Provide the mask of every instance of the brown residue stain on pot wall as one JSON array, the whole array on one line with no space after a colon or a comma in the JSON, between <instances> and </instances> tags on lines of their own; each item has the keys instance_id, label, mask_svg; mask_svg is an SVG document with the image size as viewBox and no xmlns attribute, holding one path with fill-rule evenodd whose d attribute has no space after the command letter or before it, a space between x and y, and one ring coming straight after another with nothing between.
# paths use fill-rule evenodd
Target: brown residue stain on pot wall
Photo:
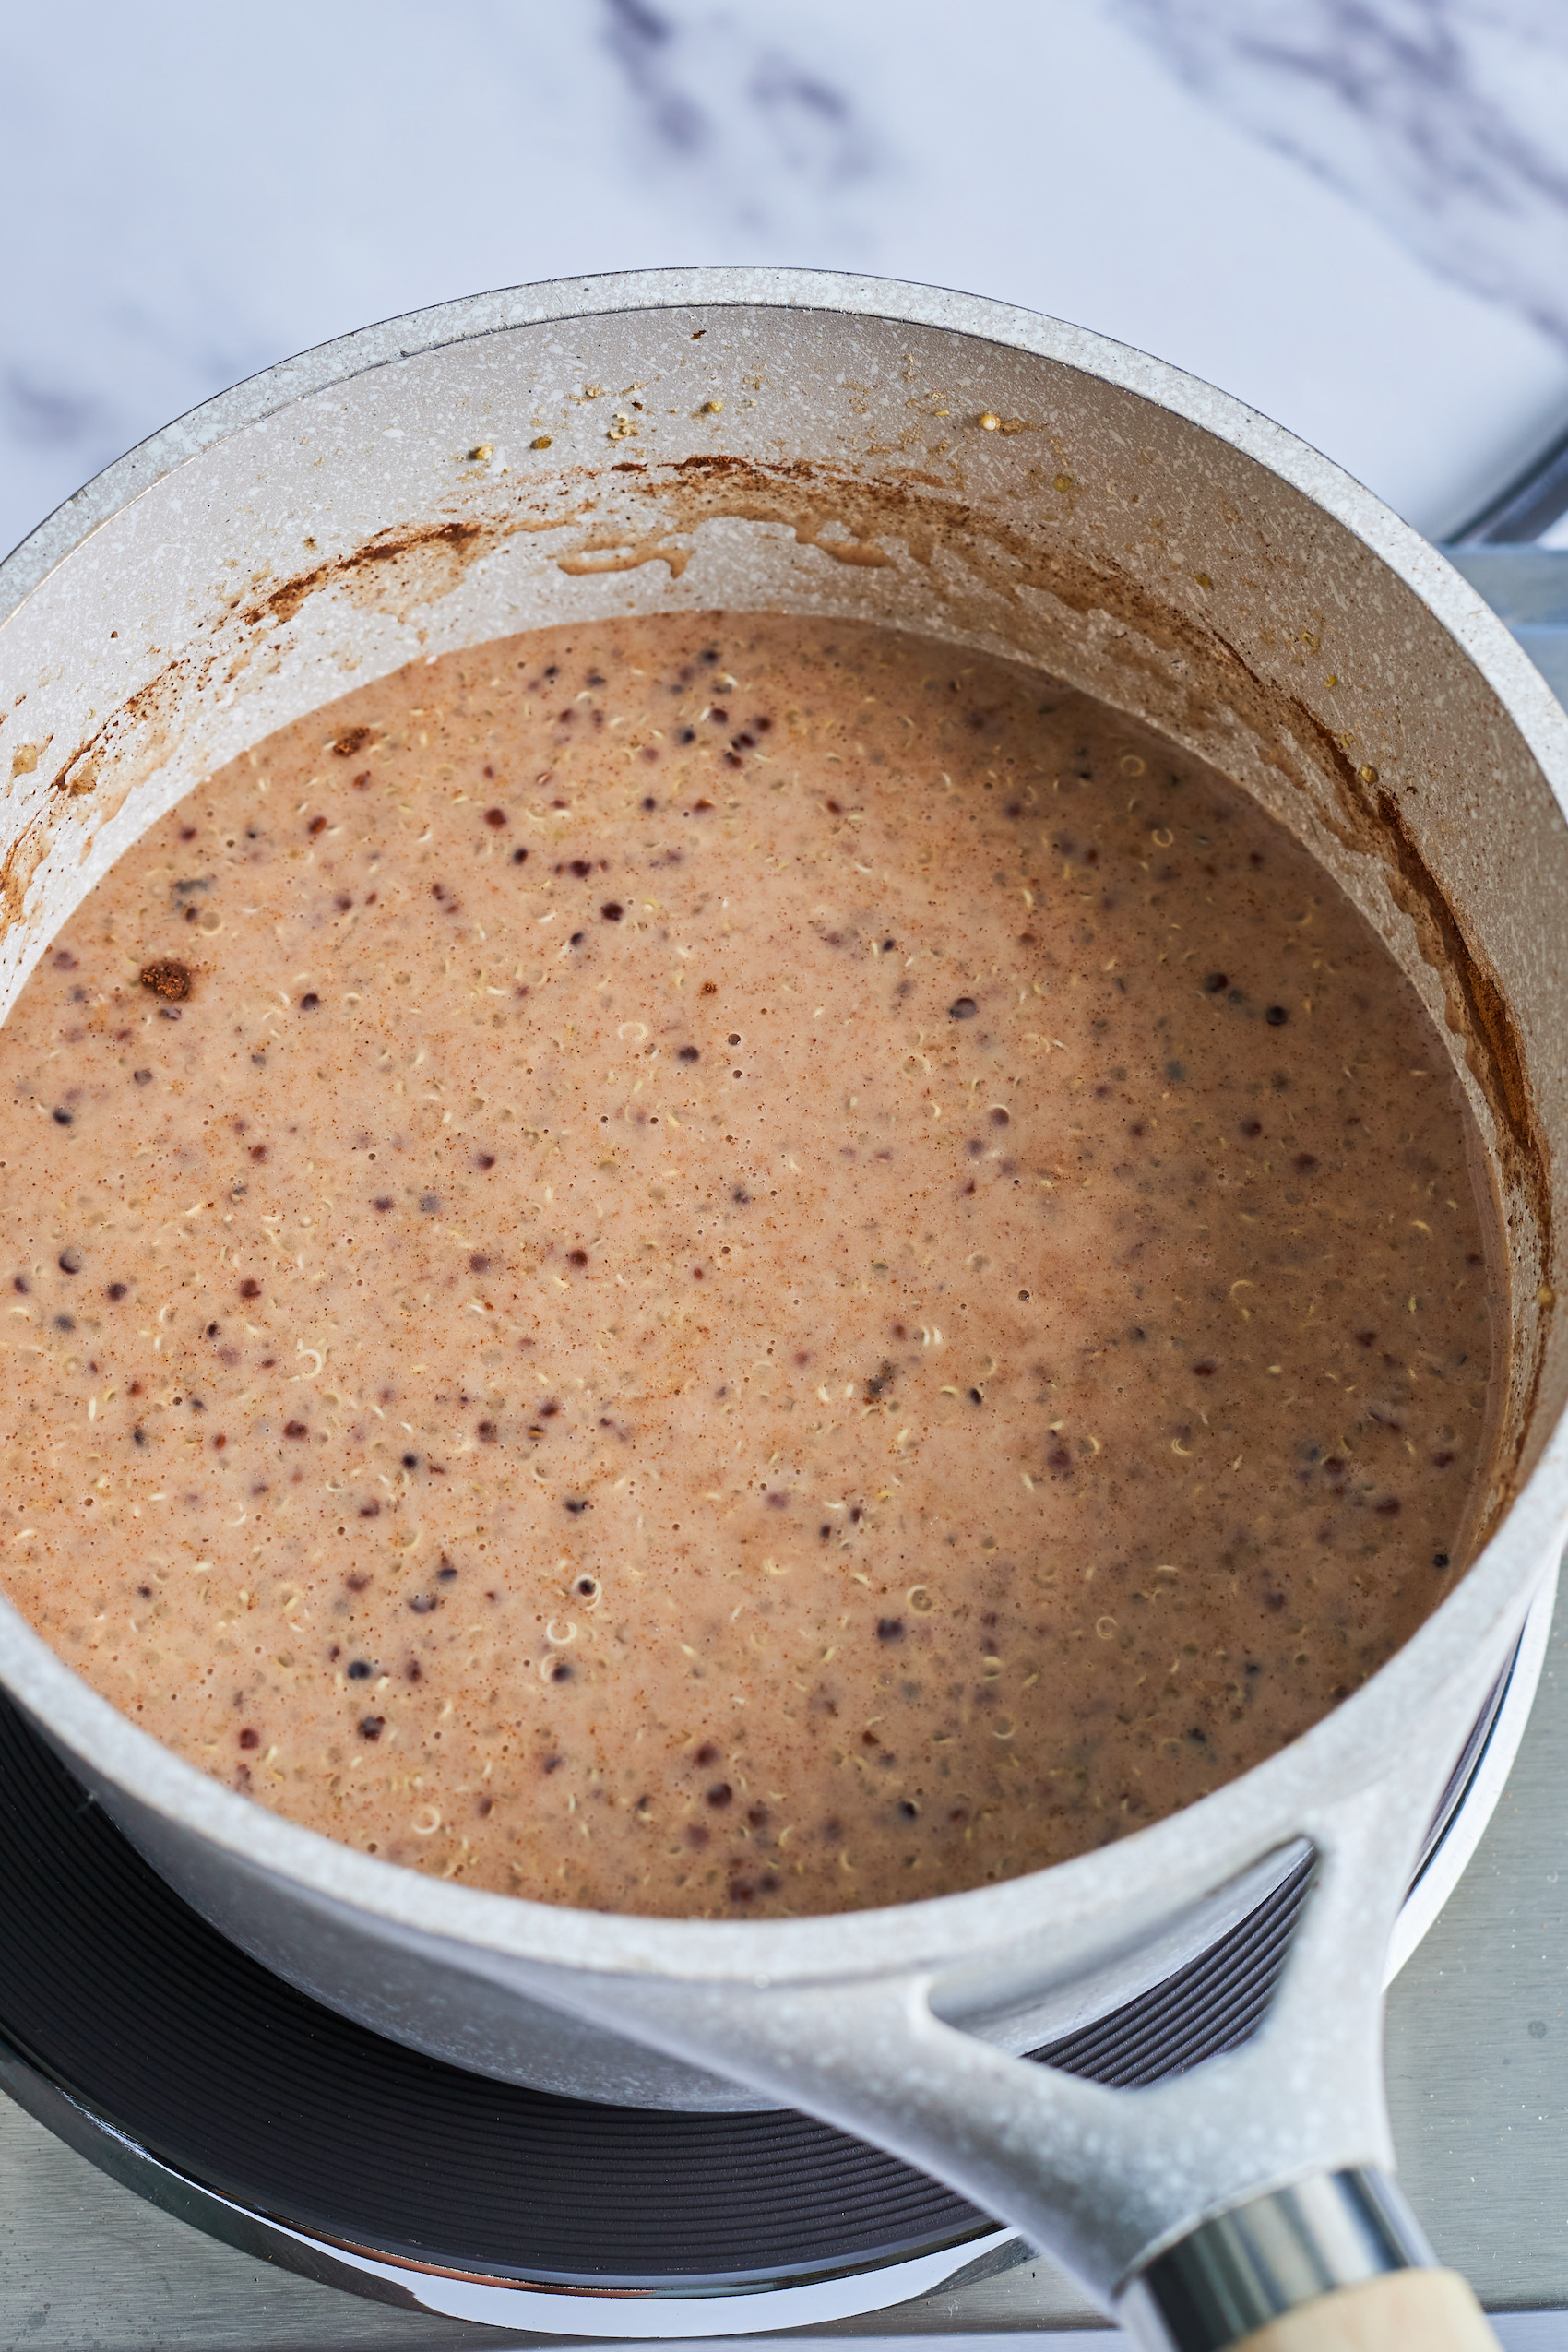
<instances>
[{"instance_id":1,"label":"brown residue stain on pot wall","mask_svg":"<svg viewBox=\"0 0 1568 2352\"><path fill-rule=\"evenodd\" d=\"M1332 829L1347 849L1377 856L1384 868L1394 901L1414 924L1423 958L1444 980L1449 1027L1465 1040L1467 1063L1491 1111L1507 1177L1526 1189L1543 1240L1543 1261L1549 1265L1551 1206L1549 1183L1550 1148L1538 1119L1517 1028L1495 973L1470 938L1416 842L1394 793L1372 772L1360 770L1324 724L1297 701L1293 706L1296 732L1314 742L1320 764L1332 778L1342 821Z\"/></svg>"},{"instance_id":2,"label":"brown residue stain on pot wall","mask_svg":"<svg viewBox=\"0 0 1568 2352\"><path fill-rule=\"evenodd\" d=\"M847 501L836 489L832 504L804 505L794 487L784 486L775 494L726 502L707 508L699 520L731 520L779 525L790 530L799 545L813 547L837 563L867 568L888 568L894 561L869 530L844 512ZM693 550L671 545L666 535L637 541L612 529L594 534L557 558L558 568L571 576L629 569L648 560L666 560L675 578L685 569ZM932 541L902 515L889 529L921 561L929 561ZM684 476L694 468L719 481L727 481L740 461L719 457L687 458L677 470ZM811 469L785 468L778 469L790 486L796 474L810 477ZM845 539L828 539L823 534L835 524L849 534ZM647 474L647 468L620 466L615 472ZM766 480L755 468L745 468L749 481Z\"/></svg>"},{"instance_id":3,"label":"brown residue stain on pot wall","mask_svg":"<svg viewBox=\"0 0 1568 2352\"><path fill-rule=\"evenodd\" d=\"M648 563L662 561L668 565L671 579L680 577L689 563L692 550L657 539L630 542L624 533L609 532L591 535L556 559L559 570L576 577L628 572Z\"/></svg>"},{"instance_id":4,"label":"brown residue stain on pot wall","mask_svg":"<svg viewBox=\"0 0 1568 2352\"><path fill-rule=\"evenodd\" d=\"M419 529L388 529L374 537L350 555L332 558L284 582L245 611L242 618L253 624L267 621L282 624L292 619L310 595L329 585L340 586L354 602L371 610L389 612L401 622L415 604L437 601L457 585L470 562L483 551L493 535L480 522L457 519Z\"/></svg>"},{"instance_id":5,"label":"brown residue stain on pot wall","mask_svg":"<svg viewBox=\"0 0 1568 2352\"><path fill-rule=\"evenodd\" d=\"M402 623L415 606L439 601L457 587L470 564L515 534L546 532L565 527L582 510L577 505L545 517L514 513L484 520L456 518L417 529L389 529L372 537L351 552L327 559L279 584L243 612L241 618L252 627L287 624L315 591L337 586L361 609L389 613Z\"/></svg>"},{"instance_id":6,"label":"brown residue stain on pot wall","mask_svg":"<svg viewBox=\"0 0 1568 2352\"><path fill-rule=\"evenodd\" d=\"M44 812L33 815L0 861L0 902L7 924L20 921L32 880L53 844L53 836Z\"/></svg>"},{"instance_id":7,"label":"brown residue stain on pot wall","mask_svg":"<svg viewBox=\"0 0 1568 2352\"><path fill-rule=\"evenodd\" d=\"M727 510L731 518L757 522L784 522L792 529L797 544L814 548L835 562L852 566L886 569L894 560L870 534L855 535L854 527L838 511L811 508L784 515L769 512L766 508L740 505ZM930 546L918 532L900 534L917 560L929 561ZM842 540L828 540L824 534L833 523L852 534Z\"/></svg>"},{"instance_id":8,"label":"brown residue stain on pot wall","mask_svg":"<svg viewBox=\"0 0 1568 2352\"><path fill-rule=\"evenodd\" d=\"M391 534L363 546L340 575L340 583L350 602L368 610L389 613L403 624L414 607L437 603L457 587L469 564L493 543L492 535L478 522L454 521L429 530Z\"/></svg>"},{"instance_id":9,"label":"brown residue stain on pot wall","mask_svg":"<svg viewBox=\"0 0 1568 2352\"><path fill-rule=\"evenodd\" d=\"M671 494L692 518L675 527L693 530L701 520L725 519L779 524L790 529L799 544L814 548L836 562L873 568L886 568L894 560L878 541L885 536L901 540L914 560L928 564L939 535L956 520L973 519L944 496L930 518L917 511L921 503L904 479L869 483L854 477L836 477L824 469L796 461L768 469L726 456L694 456L679 463L662 485L648 483L658 495ZM843 540L827 540L823 534L835 524L847 533Z\"/></svg>"},{"instance_id":10,"label":"brown residue stain on pot wall","mask_svg":"<svg viewBox=\"0 0 1568 2352\"><path fill-rule=\"evenodd\" d=\"M215 656L176 659L131 695L72 751L50 779L49 791L68 800L91 798L89 845L99 827L118 814L131 791L167 759L172 731L178 725L181 707L202 691Z\"/></svg>"},{"instance_id":11,"label":"brown residue stain on pot wall","mask_svg":"<svg viewBox=\"0 0 1568 2352\"><path fill-rule=\"evenodd\" d=\"M26 820L0 861L0 910L6 929L22 921L31 885L51 853L73 840L83 859L90 851L100 827L117 814L132 790L167 759L170 731L183 698L204 683L211 662L179 659L170 663L114 710L70 752L48 779L39 804ZM85 823L65 826L58 803L82 801Z\"/></svg>"},{"instance_id":12,"label":"brown residue stain on pot wall","mask_svg":"<svg viewBox=\"0 0 1568 2352\"><path fill-rule=\"evenodd\" d=\"M205 636L129 695L77 744L48 779L45 802L22 828L0 863L0 906L6 924L20 921L33 880L52 851L73 839L85 859L102 827L119 813L133 791L168 761L184 713L195 708L216 667L232 682L260 636L291 619L315 590L338 584L357 605L405 618L414 605L440 600L457 586L470 563L515 533L550 531L568 525L582 509L574 505L562 514L543 517L509 514L486 522L456 518L423 529L387 529L350 554L318 564L240 608L225 597ZM85 826L66 831L55 811L60 802L82 802ZM50 748L48 740L28 747L18 774L32 774ZM238 650L232 640L232 614L247 636Z\"/></svg>"},{"instance_id":13,"label":"brown residue stain on pot wall","mask_svg":"<svg viewBox=\"0 0 1568 2352\"><path fill-rule=\"evenodd\" d=\"M1515 1306L1516 1345L1512 1354L1510 1411L1483 1535L1491 1532L1512 1492L1543 1373L1548 1312L1553 1303L1554 1229L1550 1144L1538 1114L1517 1026L1495 972L1468 933L1423 856L1396 798L1372 770L1357 767L1327 728L1299 702L1294 705L1298 734L1315 743L1319 764L1333 778L1340 820L1324 817L1341 844L1383 864L1393 901L1412 923L1422 957L1443 982L1448 1028L1463 1040L1466 1063L1491 1114L1503 1185L1523 1199L1536 1231L1540 1285L1538 1298Z\"/></svg>"}]
</instances>

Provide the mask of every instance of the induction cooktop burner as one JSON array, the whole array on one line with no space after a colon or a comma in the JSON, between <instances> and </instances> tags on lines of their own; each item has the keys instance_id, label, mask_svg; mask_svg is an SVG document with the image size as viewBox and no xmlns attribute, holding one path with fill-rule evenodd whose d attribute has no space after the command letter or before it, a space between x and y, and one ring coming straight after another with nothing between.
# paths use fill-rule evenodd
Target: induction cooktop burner
<instances>
[{"instance_id":1,"label":"induction cooktop burner","mask_svg":"<svg viewBox=\"0 0 1568 2352\"><path fill-rule=\"evenodd\" d=\"M1010 2235L950 2191L885 2154L796 2113L678 2114L573 2101L464 2073L374 2035L300 1994L226 1941L163 1883L1 1693L0 1700L0 2084L41 2120L127 2185L243 2250L379 2299L555 2334L696 2334L830 2320L908 2299L975 2264L1016 2259ZM1310 1858L1203 1955L1121 2009L1034 2056L1111 2085L1146 2085L1240 2043L1265 2008L1306 1886ZM1422 1871L1436 1872L1469 1801L1512 1752L1510 1685L1535 1685L1520 1660L1491 1696L1435 1819Z\"/></svg>"}]
</instances>

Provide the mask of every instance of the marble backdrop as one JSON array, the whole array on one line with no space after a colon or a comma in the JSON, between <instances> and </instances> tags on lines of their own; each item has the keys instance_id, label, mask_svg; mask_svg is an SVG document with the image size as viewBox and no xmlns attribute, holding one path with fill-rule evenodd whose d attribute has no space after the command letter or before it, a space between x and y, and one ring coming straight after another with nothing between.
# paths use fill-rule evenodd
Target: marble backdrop
<instances>
[{"instance_id":1,"label":"marble backdrop","mask_svg":"<svg viewBox=\"0 0 1568 2352\"><path fill-rule=\"evenodd\" d=\"M118 450L242 374L368 320L492 284L637 265L765 259L934 279L1061 313L1216 379L1319 444L1428 529L1449 527L1567 418L1568 0L271 0L264 11L180 0L54 0L1 12L0 544L8 544Z\"/></svg>"},{"instance_id":2,"label":"marble backdrop","mask_svg":"<svg viewBox=\"0 0 1568 2352\"><path fill-rule=\"evenodd\" d=\"M1507 307L1568 349L1568 8L1563 0L1295 0L1277 9L1253 0L1117 0L1117 16L1148 41L1188 87L1266 142L1344 191L1443 276Z\"/></svg>"}]
</instances>

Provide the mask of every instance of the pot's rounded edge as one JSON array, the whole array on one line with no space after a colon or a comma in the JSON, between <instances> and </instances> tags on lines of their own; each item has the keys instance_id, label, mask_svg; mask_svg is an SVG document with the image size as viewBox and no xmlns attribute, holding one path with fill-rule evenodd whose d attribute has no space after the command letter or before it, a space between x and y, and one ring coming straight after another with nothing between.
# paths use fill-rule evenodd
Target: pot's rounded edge
<instances>
[{"instance_id":1,"label":"pot's rounded edge","mask_svg":"<svg viewBox=\"0 0 1568 2352\"><path fill-rule=\"evenodd\" d=\"M939 286L861 274L775 266L699 265L582 276L487 291L374 323L275 363L195 407L138 444L83 484L0 562L0 627L27 595L90 534L156 481L222 439L331 386L421 353L525 327L675 307L764 307L827 312L932 327L1047 358L1123 388L1197 424L1281 476L1356 535L1427 603L1488 674L1550 775L1559 803L1568 810L1568 716L1495 613L1433 546L1354 477L1298 435L1206 380L1097 331L998 300Z\"/></svg>"},{"instance_id":2,"label":"pot's rounded edge","mask_svg":"<svg viewBox=\"0 0 1568 2352\"><path fill-rule=\"evenodd\" d=\"M913 281L788 267L713 265L602 273L493 290L378 321L275 363L182 414L89 479L0 562L0 628L43 578L144 491L216 443L332 386L422 353L526 327L657 309L762 307L833 313L931 327L1054 361L1125 390L1192 422L1276 473L1352 533L1422 600L1486 676L1540 764L1560 807L1568 814L1568 714L1496 613L1437 548L1352 475L1300 436L1202 378L1091 329L992 298Z\"/></svg>"},{"instance_id":3,"label":"pot's rounded edge","mask_svg":"<svg viewBox=\"0 0 1568 2352\"><path fill-rule=\"evenodd\" d=\"M151 485L211 445L302 399L385 365L449 346L522 327L664 308L765 306L865 315L947 327L1029 350L1047 347L1005 331L1009 326L1055 327L1061 339L1135 362L1143 357L1129 347L1018 308L945 289L838 272L746 266L698 266L595 274L488 291L375 322L272 364L186 411L115 459L60 505L0 563L0 624L31 589L94 530ZM1048 354L1080 365L1068 350L1051 343Z\"/></svg>"},{"instance_id":4,"label":"pot's rounded edge","mask_svg":"<svg viewBox=\"0 0 1568 2352\"><path fill-rule=\"evenodd\" d=\"M231 1791L141 1730L88 1685L0 1597L0 1678L67 1751L140 1803L240 1858L321 1896L445 1942L570 1969L707 1979L802 1980L933 1966L1068 1922L1112 1917L1140 1896L1174 1902L1197 1895L1293 1834L1292 1823L1321 1807L1326 1791L1357 1785L1405 1728L1416 1737L1443 1693L1515 1629L1568 1533L1568 1429L1560 1423L1495 1535L1453 1594L1372 1680L1294 1743L1192 1806L1115 1843L1039 1872L906 1906L790 1920L745 1922L664 1919L571 1909L462 1888L359 1853ZM665 308L754 306L836 312L923 325L1039 355L1114 385L1212 434L1285 481L1359 540L1423 600L1486 678L1568 812L1568 718L1501 622L1440 553L1357 481L1286 430L1198 378L1095 333L992 300L900 281L786 268L715 267L604 274L474 295L369 327L266 370L179 419L100 473L0 564L0 625L39 583L145 489L224 438L339 382L430 350L528 325Z\"/></svg>"}]
</instances>

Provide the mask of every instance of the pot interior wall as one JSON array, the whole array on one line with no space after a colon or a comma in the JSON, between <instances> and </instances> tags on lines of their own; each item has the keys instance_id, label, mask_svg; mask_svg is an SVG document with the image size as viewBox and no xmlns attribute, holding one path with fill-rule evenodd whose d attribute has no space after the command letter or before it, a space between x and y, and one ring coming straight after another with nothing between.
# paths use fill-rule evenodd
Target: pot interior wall
<instances>
[{"instance_id":1,"label":"pot interior wall","mask_svg":"<svg viewBox=\"0 0 1568 2352\"><path fill-rule=\"evenodd\" d=\"M1155 727L1242 785L1308 845L1378 929L1428 1004L1468 1093L1505 1226L1511 1330L1484 1532L1528 1470L1568 1394L1568 1349L1553 1334L1552 1153L1562 1148L1568 1057L1558 969L1568 924L1568 832L1538 764L1494 692L1411 586L1310 497L1189 416L1043 353L894 318L739 304L614 312L430 342L245 422L154 481L33 590L0 631L6 704L0 750L12 779L0 829L0 1011L70 909L126 845L214 767L335 695L404 665L531 626L663 610L787 611L873 620L1036 665Z\"/></svg>"}]
</instances>

